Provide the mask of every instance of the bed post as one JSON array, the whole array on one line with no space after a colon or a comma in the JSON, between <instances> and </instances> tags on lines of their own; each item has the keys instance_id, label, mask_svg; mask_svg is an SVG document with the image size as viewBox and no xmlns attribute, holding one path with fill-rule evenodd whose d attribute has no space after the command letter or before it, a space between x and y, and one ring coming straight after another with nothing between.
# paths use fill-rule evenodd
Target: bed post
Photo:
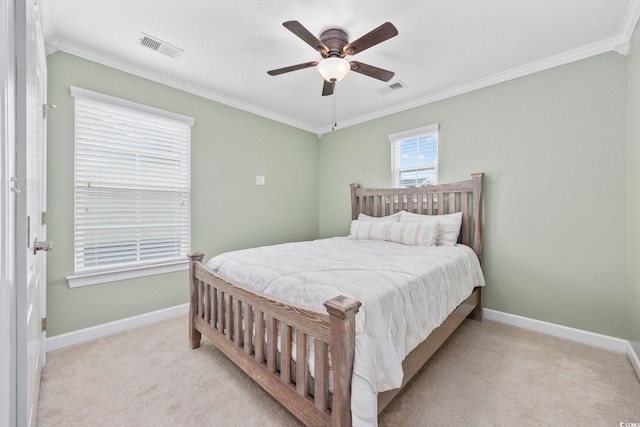
<instances>
[{"instance_id":1,"label":"bed post","mask_svg":"<svg viewBox=\"0 0 640 427\"><path fill-rule=\"evenodd\" d=\"M355 349L355 317L361 305L359 301L343 296L338 296L324 303L330 318L330 343L333 371L333 396L331 418L331 425L339 427L351 427L351 387Z\"/></svg>"},{"instance_id":2,"label":"bed post","mask_svg":"<svg viewBox=\"0 0 640 427\"><path fill-rule=\"evenodd\" d=\"M351 200L352 216L352 220L356 220L358 216L359 212L358 211L358 202L356 194L357 189L361 187L360 186L359 184L352 183L350 184L351 190Z\"/></svg>"},{"instance_id":3,"label":"bed post","mask_svg":"<svg viewBox=\"0 0 640 427\"><path fill-rule=\"evenodd\" d=\"M476 253L481 264L482 264L482 182L484 173L481 172L477 173L472 173L471 175L473 179L473 209L474 225L473 248Z\"/></svg>"},{"instance_id":4,"label":"bed post","mask_svg":"<svg viewBox=\"0 0 640 427\"><path fill-rule=\"evenodd\" d=\"M188 255L190 262L189 270L190 272L190 298L189 321L189 337L192 349L200 347L201 339L201 333L195 328L195 316L198 311L197 302L197 281L195 277L195 262L201 263L204 257L204 253L198 252L193 252Z\"/></svg>"},{"instance_id":5,"label":"bed post","mask_svg":"<svg viewBox=\"0 0 640 427\"><path fill-rule=\"evenodd\" d=\"M482 203L483 177L484 173L479 172L471 174L473 181L473 209L474 225L473 248L478 257L480 263L482 266ZM483 289L478 286L478 303L475 309L470 313L469 317L482 322L483 314Z\"/></svg>"}]
</instances>

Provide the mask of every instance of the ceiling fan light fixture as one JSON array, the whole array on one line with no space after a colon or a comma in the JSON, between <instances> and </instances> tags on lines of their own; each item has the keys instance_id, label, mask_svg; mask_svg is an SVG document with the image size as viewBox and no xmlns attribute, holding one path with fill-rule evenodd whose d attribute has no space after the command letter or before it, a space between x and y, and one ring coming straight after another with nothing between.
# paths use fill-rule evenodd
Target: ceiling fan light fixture
<instances>
[{"instance_id":1,"label":"ceiling fan light fixture","mask_svg":"<svg viewBox=\"0 0 640 427\"><path fill-rule=\"evenodd\" d=\"M318 63L317 68L318 72L322 75L325 80L329 82L335 83L340 81L347 75L351 68L349 62L344 59L336 57L330 57L322 60Z\"/></svg>"}]
</instances>

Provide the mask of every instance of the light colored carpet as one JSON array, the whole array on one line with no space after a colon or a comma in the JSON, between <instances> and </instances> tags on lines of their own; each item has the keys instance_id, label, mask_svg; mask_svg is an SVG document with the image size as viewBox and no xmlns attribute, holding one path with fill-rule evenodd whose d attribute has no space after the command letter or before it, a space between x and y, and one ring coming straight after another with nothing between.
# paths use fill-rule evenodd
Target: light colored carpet
<instances>
[{"instance_id":1,"label":"light colored carpet","mask_svg":"<svg viewBox=\"0 0 640 427\"><path fill-rule=\"evenodd\" d=\"M479 322L467 320L397 398L380 415L380 426L617 426L621 423L640 423L640 382L626 356L490 321ZM299 422L207 341L198 350L190 350L185 316L49 353L43 373L37 423L41 426L300 426Z\"/></svg>"}]
</instances>

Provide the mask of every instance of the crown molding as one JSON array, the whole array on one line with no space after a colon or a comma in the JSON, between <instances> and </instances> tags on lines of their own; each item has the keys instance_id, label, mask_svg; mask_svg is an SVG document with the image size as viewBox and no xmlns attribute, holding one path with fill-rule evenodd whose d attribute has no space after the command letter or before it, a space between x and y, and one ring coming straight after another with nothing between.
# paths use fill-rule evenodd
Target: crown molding
<instances>
[{"instance_id":1,"label":"crown molding","mask_svg":"<svg viewBox=\"0 0 640 427\"><path fill-rule=\"evenodd\" d=\"M614 50L618 38L614 37L576 49L553 56L502 72L485 77L460 85L424 96L395 106L343 121L338 123L340 129L411 109L445 99L528 75L587 58ZM322 134L330 132L332 127L326 126L316 132Z\"/></svg>"},{"instance_id":2,"label":"crown molding","mask_svg":"<svg viewBox=\"0 0 640 427\"><path fill-rule=\"evenodd\" d=\"M302 122L268 111L247 103L242 102L202 87L181 81L166 75L159 73L151 72L147 70L127 64L110 56L100 54L63 39L57 39L57 47L54 42L49 44L52 49L55 48L60 51L76 56L134 75L177 89L232 107L278 122L312 133L317 133L314 128Z\"/></svg>"},{"instance_id":3,"label":"crown molding","mask_svg":"<svg viewBox=\"0 0 640 427\"><path fill-rule=\"evenodd\" d=\"M620 34L614 37L505 71L437 92L400 104L339 122L339 130L345 128L459 95L531 74L587 58L614 50L623 53L625 42L628 50L629 41L640 13L640 0L631 0ZM310 125L257 107L248 103L242 102L196 85L190 84L162 74L153 72L127 64L112 57L96 53L83 47L62 39L49 39L47 51L61 51L131 74L141 77L226 105L321 136L332 131L332 126L316 128Z\"/></svg>"},{"instance_id":4,"label":"crown molding","mask_svg":"<svg viewBox=\"0 0 640 427\"><path fill-rule=\"evenodd\" d=\"M637 24L638 20L640 17L640 0L631 0L628 5L620 30L616 38L614 46L614 50L621 54L625 55L625 56L629 54L630 42Z\"/></svg>"}]
</instances>

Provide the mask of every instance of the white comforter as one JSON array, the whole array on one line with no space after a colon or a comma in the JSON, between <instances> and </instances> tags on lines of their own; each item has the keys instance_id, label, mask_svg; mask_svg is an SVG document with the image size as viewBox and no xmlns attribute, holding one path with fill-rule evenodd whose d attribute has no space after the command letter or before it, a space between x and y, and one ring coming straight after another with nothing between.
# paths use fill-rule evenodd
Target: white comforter
<instances>
[{"instance_id":1,"label":"white comforter","mask_svg":"<svg viewBox=\"0 0 640 427\"><path fill-rule=\"evenodd\" d=\"M231 252L214 257L206 265L224 277L256 291L285 300L325 311L324 302L338 295L343 295L362 301L362 306L356 318L356 346L352 408L354 425L377 425L376 393L400 387L403 377L402 362L406 355L430 334L472 292L474 287L484 285L484 278L476 255L468 246L445 247L411 246L376 240L353 240L346 237L337 237L306 242L290 243Z\"/></svg>"}]
</instances>

